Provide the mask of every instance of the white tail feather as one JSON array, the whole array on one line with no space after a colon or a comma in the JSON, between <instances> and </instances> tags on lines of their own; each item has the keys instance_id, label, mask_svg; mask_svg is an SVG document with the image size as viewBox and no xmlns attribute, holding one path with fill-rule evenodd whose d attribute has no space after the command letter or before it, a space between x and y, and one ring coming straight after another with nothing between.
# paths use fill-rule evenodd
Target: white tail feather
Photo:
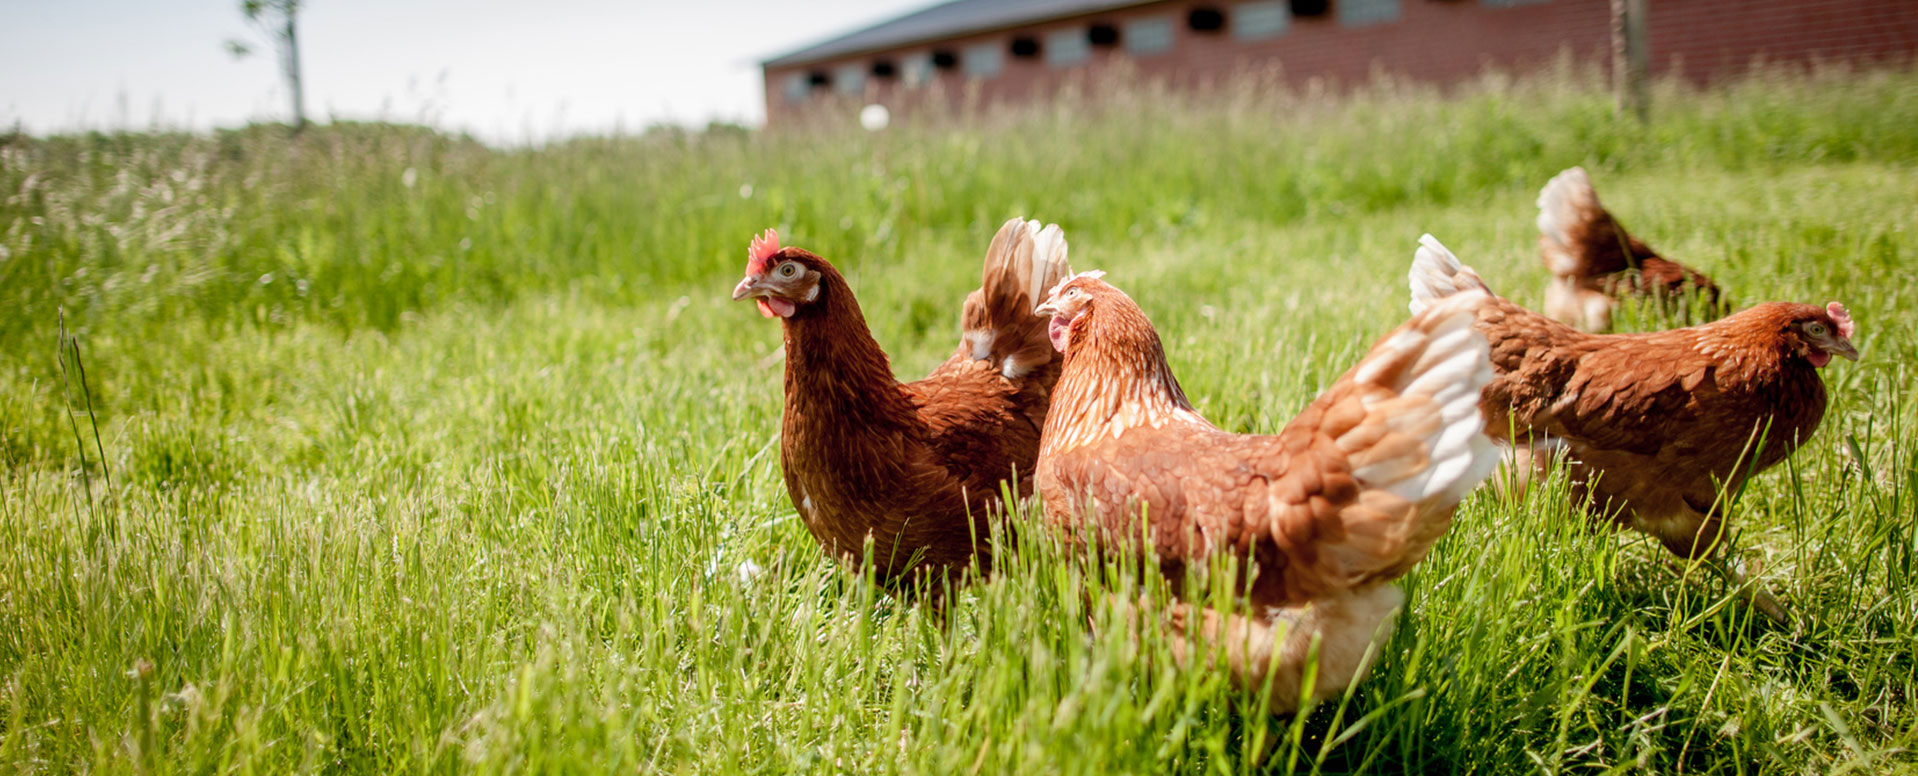
<instances>
[{"instance_id":1,"label":"white tail feather","mask_svg":"<svg viewBox=\"0 0 1918 776\"><path fill-rule=\"evenodd\" d=\"M1489 288L1472 268L1463 265L1455 255L1434 237L1428 233L1421 236L1420 244L1408 275L1411 292L1410 311L1415 315L1420 314L1439 300L1453 296L1463 291L1474 290L1490 292Z\"/></svg>"},{"instance_id":2,"label":"white tail feather","mask_svg":"<svg viewBox=\"0 0 1918 776\"><path fill-rule=\"evenodd\" d=\"M1034 243L1033 264L1028 280L1028 298L1035 308L1044 301L1046 292L1056 283L1072 274L1068 257L1068 246L1061 228L1056 224L1039 227L1040 221L1028 221L1026 227L1031 234Z\"/></svg>"},{"instance_id":3,"label":"white tail feather","mask_svg":"<svg viewBox=\"0 0 1918 776\"><path fill-rule=\"evenodd\" d=\"M1019 379L1048 362L1054 354L1043 338L1043 323L1032 315L1047 288L1071 273L1067 244L1060 226L1014 218L1004 223L994 238L986 258L982 287L969 296L961 320L963 346L970 359L992 361L1006 378Z\"/></svg>"},{"instance_id":4,"label":"white tail feather","mask_svg":"<svg viewBox=\"0 0 1918 776\"><path fill-rule=\"evenodd\" d=\"M1477 306L1487 298L1483 289L1471 289L1432 301L1415 318L1362 363L1353 378L1363 381L1377 375L1376 365L1401 361L1407 353L1416 353L1411 367L1400 372L1391 383L1379 383L1400 395L1426 398L1415 417L1404 417L1406 424L1423 424L1422 450L1425 466L1394 460L1375 461L1353 472L1367 488L1380 488L1413 503L1455 504L1490 474L1499 461L1498 451L1483 432L1483 418L1478 408L1481 391L1494 377L1488 341L1474 326ZM1436 411L1436 423L1432 423L1431 412Z\"/></svg>"},{"instance_id":5,"label":"white tail feather","mask_svg":"<svg viewBox=\"0 0 1918 776\"><path fill-rule=\"evenodd\" d=\"M1574 245L1569 229L1586 221L1595 213L1603 211L1588 175L1582 167L1572 167L1553 177L1541 190L1536 202L1539 212L1535 223L1544 241L1542 253L1549 269L1556 275L1570 275L1580 271L1581 254Z\"/></svg>"},{"instance_id":6,"label":"white tail feather","mask_svg":"<svg viewBox=\"0 0 1918 776\"><path fill-rule=\"evenodd\" d=\"M1063 230L1057 224L1041 226L1038 220L1027 221L1024 228L1032 244L1030 266L1027 270L1026 283L1027 312L1029 313L1044 301L1046 291L1072 273L1069 261L1069 247L1063 235ZM1002 363L1001 372L1007 378L1016 379L1026 375L1052 358L1052 354L1044 352L1015 351Z\"/></svg>"}]
</instances>

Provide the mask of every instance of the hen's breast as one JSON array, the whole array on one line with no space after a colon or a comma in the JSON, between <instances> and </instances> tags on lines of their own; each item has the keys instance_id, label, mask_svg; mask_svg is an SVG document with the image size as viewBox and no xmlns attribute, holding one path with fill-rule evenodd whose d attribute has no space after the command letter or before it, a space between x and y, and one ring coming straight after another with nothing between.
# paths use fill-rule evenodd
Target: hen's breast
<instances>
[{"instance_id":1,"label":"hen's breast","mask_svg":"<svg viewBox=\"0 0 1918 776\"><path fill-rule=\"evenodd\" d=\"M860 414L843 407L821 407L816 400L790 396L782 430L781 455L788 492L801 521L829 553L855 561L865 553L868 541L881 578L889 579L917 565L962 566L973 556L974 536L987 537L986 508L976 508L972 493L991 493L989 488L968 489L930 442L926 426L916 415Z\"/></svg>"},{"instance_id":2,"label":"hen's breast","mask_svg":"<svg viewBox=\"0 0 1918 776\"><path fill-rule=\"evenodd\" d=\"M1756 457L1754 472L1765 470L1779 463L1811 438L1821 424L1827 410L1828 398L1825 387L1816 370L1807 366L1793 365L1780 370L1776 377L1768 382L1756 403L1762 408L1753 421L1753 426L1761 429L1764 441Z\"/></svg>"}]
</instances>

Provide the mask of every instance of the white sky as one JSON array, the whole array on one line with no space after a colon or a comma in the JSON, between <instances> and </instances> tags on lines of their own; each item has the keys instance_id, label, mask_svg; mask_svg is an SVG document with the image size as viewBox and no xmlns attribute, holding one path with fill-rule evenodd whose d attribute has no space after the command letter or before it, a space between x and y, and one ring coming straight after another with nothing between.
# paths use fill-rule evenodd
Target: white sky
<instances>
[{"instance_id":1,"label":"white sky","mask_svg":"<svg viewBox=\"0 0 1918 776\"><path fill-rule=\"evenodd\" d=\"M635 2L572 0L307 0L299 21L309 116L420 122L470 132L493 142L520 142L567 134L639 129L661 121L698 124L714 118L760 123L764 101L757 61L933 3L938 0L639 0ZM20 124L32 134L81 129L236 126L252 119L280 120L290 112L272 49L244 22L236 0L0 0L0 126ZM241 60L228 55L223 42L236 37L254 42L255 54Z\"/></svg>"}]
</instances>

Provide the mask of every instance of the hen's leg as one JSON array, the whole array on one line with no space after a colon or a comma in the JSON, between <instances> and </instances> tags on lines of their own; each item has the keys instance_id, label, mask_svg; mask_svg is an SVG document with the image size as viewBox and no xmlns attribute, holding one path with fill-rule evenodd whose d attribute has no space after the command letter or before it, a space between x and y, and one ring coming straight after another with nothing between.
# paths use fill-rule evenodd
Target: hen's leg
<instances>
[{"instance_id":1,"label":"hen's leg","mask_svg":"<svg viewBox=\"0 0 1918 776\"><path fill-rule=\"evenodd\" d=\"M1243 688L1271 687L1270 708L1275 715L1296 712L1306 691L1307 668L1315 668L1309 696L1313 702L1339 697L1352 683L1362 679L1393 630L1395 614L1405 598L1396 585L1380 584L1299 604L1268 609L1262 617L1220 612L1208 607L1179 602L1166 616L1172 656L1180 666L1190 668L1194 661L1189 650L1197 650L1203 666L1216 667L1219 658Z\"/></svg>"},{"instance_id":2,"label":"hen's leg","mask_svg":"<svg viewBox=\"0 0 1918 776\"><path fill-rule=\"evenodd\" d=\"M1541 442L1521 442L1499 444L1501 455L1501 466L1489 479L1496 493L1512 500L1523 500L1533 482L1548 477L1555 453L1550 447Z\"/></svg>"},{"instance_id":3,"label":"hen's leg","mask_svg":"<svg viewBox=\"0 0 1918 776\"><path fill-rule=\"evenodd\" d=\"M1757 581L1749 578L1743 572L1742 563L1735 567L1725 562L1724 555L1733 553L1728 545L1727 552L1699 560L1701 564L1734 588L1740 598L1748 605L1756 609L1780 626L1795 627L1788 609Z\"/></svg>"},{"instance_id":4,"label":"hen's leg","mask_svg":"<svg viewBox=\"0 0 1918 776\"><path fill-rule=\"evenodd\" d=\"M1679 513L1657 521L1640 521L1641 526L1658 538L1672 552L1682 558L1696 562L1731 586L1742 601L1782 626L1789 627L1794 625L1786 607L1764 587L1745 575L1741 563L1736 567L1726 562L1726 555L1736 557L1737 550L1730 542L1717 504L1702 512L1686 504L1680 504Z\"/></svg>"}]
</instances>

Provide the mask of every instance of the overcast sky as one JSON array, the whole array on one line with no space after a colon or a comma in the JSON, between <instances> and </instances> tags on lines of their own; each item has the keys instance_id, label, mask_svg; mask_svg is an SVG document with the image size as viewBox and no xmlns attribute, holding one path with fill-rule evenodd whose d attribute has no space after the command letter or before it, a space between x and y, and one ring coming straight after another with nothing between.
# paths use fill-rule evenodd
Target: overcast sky
<instances>
[{"instance_id":1,"label":"overcast sky","mask_svg":"<svg viewBox=\"0 0 1918 776\"><path fill-rule=\"evenodd\" d=\"M514 142L572 133L638 129L658 121L702 124L711 118L760 122L764 107L757 60L928 5L938 0L724 0L605 2L578 0L306 0L300 26L309 116L420 122L472 132L492 142ZM38 134L72 129L230 126L288 115L287 100L270 47L238 60L224 50L227 39L264 40L243 22L238 0L0 0L0 123Z\"/></svg>"}]
</instances>

